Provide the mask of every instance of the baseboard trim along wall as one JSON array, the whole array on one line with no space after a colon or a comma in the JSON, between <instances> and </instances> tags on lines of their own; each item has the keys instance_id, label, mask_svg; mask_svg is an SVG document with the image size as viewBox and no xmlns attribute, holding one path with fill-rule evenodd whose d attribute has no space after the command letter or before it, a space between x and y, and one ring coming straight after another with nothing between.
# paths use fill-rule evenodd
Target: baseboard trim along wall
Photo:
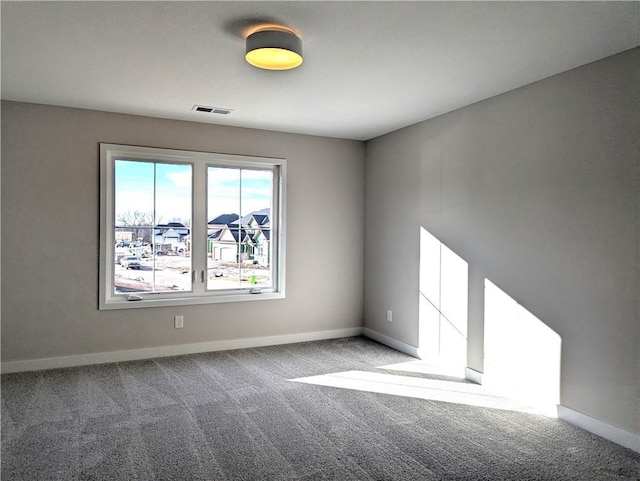
<instances>
[{"instance_id":1,"label":"baseboard trim along wall","mask_svg":"<svg viewBox=\"0 0 640 481\"><path fill-rule=\"evenodd\" d=\"M363 335L378 342L387 346L416 358L419 358L418 352L418 348L394 339L387 336L378 332L368 328L363 328Z\"/></svg>"},{"instance_id":2,"label":"baseboard trim along wall","mask_svg":"<svg viewBox=\"0 0 640 481\"><path fill-rule=\"evenodd\" d=\"M610 425L591 417L561 405L558 405L558 418L601 437L639 453L640 453L640 435L630 433L619 428Z\"/></svg>"},{"instance_id":3,"label":"baseboard trim along wall","mask_svg":"<svg viewBox=\"0 0 640 481\"><path fill-rule=\"evenodd\" d=\"M0 370L3 374L8 373L43 370L127 361L165 357L236 349L260 347L285 344L323 340L363 335L363 327L332 330L254 338L247 338L178 345L120 351L94 353L41 359L1 362Z\"/></svg>"},{"instance_id":4,"label":"baseboard trim along wall","mask_svg":"<svg viewBox=\"0 0 640 481\"><path fill-rule=\"evenodd\" d=\"M468 367L465 367L465 379L476 384L482 385L483 383L483 373L475 370Z\"/></svg>"}]
</instances>

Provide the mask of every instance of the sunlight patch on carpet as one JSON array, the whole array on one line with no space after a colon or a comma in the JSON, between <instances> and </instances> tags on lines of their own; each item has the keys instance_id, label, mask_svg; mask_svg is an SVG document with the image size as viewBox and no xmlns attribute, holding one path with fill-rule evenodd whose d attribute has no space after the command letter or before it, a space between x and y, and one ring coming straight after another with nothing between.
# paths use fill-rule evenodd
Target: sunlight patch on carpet
<instances>
[{"instance_id":1,"label":"sunlight patch on carpet","mask_svg":"<svg viewBox=\"0 0 640 481\"><path fill-rule=\"evenodd\" d=\"M521 402L492 393L482 386L473 383L439 380L393 374L360 371L355 370L293 379L291 381L330 387L428 400L504 410L549 415L553 417L554 413L543 407L526 405Z\"/></svg>"}]
</instances>

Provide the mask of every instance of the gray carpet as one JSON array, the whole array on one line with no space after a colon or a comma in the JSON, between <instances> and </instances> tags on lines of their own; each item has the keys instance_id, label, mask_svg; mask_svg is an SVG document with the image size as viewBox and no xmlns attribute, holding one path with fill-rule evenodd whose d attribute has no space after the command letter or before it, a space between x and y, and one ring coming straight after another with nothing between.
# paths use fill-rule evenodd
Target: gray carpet
<instances>
[{"instance_id":1,"label":"gray carpet","mask_svg":"<svg viewBox=\"0 0 640 481\"><path fill-rule=\"evenodd\" d=\"M291 379L347 371L384 372L379 367L413 359L365 338L353 338L86 367L2 376L2 481L19 480L391 480L640 480L640 455L556 419L512 411L302 383ZM421 378L438 376L400 372L396 374Z\"/></svg>"}]
</instances>

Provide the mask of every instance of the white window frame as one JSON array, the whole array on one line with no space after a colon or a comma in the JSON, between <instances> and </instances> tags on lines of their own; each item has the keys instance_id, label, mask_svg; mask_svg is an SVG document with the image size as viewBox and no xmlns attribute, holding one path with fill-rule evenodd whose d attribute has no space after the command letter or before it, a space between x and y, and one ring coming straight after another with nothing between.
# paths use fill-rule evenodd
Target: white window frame
<instances>
[{"instance_id":1,"label":"white window frame","mask_svg":"<svg viewBox=\"0 0 640 481\"><path fill-rule=\"evenodd\" d=\"M285 265L286 159L167 149L100 143L100 231L99 310L156 307L274 299L285 298ZM176 292L144 292L132 294L118 294L114 293L115 243L115 160L124 160L187 164L192 165L192 223L191 228L192 290ZM207 290L206 274L207 268L207 168L211 166L264 169L274 171L271 214L272 270L272 289L243 288L219 290Z\"/></svg>"}]
</instances>

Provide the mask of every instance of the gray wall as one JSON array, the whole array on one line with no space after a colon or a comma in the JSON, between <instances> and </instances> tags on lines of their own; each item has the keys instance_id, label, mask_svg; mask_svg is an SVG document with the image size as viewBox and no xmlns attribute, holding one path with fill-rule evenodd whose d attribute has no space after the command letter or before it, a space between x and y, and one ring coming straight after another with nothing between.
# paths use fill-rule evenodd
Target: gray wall
<instances>
[{"instance_id":1,"label":"gray wall","mask_svg":"<svg viewBox=\"0 0 640 481\"><path fill-rule=\"evenodd\" d=\"M635 49L533 84L367 142L365 193L365 326L412 346L418 346L418 299L419 229L423 226L469 264L469 329L468 366L483 371L483 281L489 279L562 337L561 404L632 433L640 433L639 336L639 126L640 50ZM387 308L394 309L393 323L385 322Z\"/></svg>"},{"instance_id":2,"label":"gray wall","mask_svg":"<svg viewBox=\"0 0 640 481\"><path fill-rule=\"evenodd\" d=\"M313 332L362 326L363 286L364 144L360 142L242 129L3 101L2 116L2 362L202 342ZM161 308L98 311L99 183L99 142L288 158L286 299L282 300ZM173 315L185 315L185 329L173 330Z\"/></svg>"}]
</instances>

